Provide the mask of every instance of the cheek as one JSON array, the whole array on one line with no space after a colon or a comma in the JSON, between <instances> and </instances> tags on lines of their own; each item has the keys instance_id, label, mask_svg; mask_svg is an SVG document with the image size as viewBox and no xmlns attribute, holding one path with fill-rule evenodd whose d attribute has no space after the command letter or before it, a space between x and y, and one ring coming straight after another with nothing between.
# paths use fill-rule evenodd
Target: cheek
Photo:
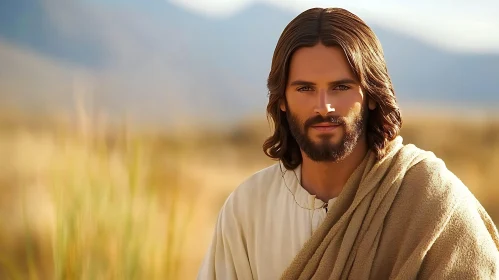
<instances>
[{"instance_id":1,"label":"cheek","mask_svg":"<svg viewBox=\"0 0 499 280\"><path fill-rule=\"evenodd\" d=\"M349 92L350 93L344 95L343 97L338 100L338 105L339 109L343 112L343 115L349 117L353 117L357 115L362 111L363 101L363 94L361 90L357 90L359 91Z\"/></svg>"},{"instance_id":2,"label":"cheek","mask_svg":"<svg viewBox=\"0 0 499 280\"><path fill-rule=\"evenodd\" d=\"M346 102L337 107L337 109L340 113L341 115L346 117L349 120L353 119L362 112L362 103L356 102L352 103L350 102Z\"/></svg>"},{"instance_id":3,"label":"cheek","mask_svg":"<svg viewBox=\"0 0 499 280\"><path fill-rule=\"evenodd\" d=\"M309 115L311 114L309 113L314 111L314 105L313 100L312 100L305 95L291 94L286 94L287 103L288 105L288 109L294 116L300 118L298 119L302 120L304 115L305 116Z\"/></svg>"},{"instance_id":4,"label":"cheek","mask_svg":"<svg viewBox=\"0 0 499 280\"><path fill-rule=\"evenodd\" d=\"M304 94L300 94L292 93L286 95L287 100L289 107L295 111L298 110L303 110L309 107L313 107L315 104L315 100L312 96Z\"/></svg>"}]
</instances>

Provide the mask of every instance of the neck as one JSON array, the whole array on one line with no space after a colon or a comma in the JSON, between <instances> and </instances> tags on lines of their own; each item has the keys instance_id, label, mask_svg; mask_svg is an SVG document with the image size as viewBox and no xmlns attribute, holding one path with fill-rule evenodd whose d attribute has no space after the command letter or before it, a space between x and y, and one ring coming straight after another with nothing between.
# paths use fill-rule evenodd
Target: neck
<instances>
[{"instance_id":1,"label":"neck","mask_svg":"<svg viewBox=\"0 0 499 280\"><path fill-rule=\"evenodd\" d=\"M317 162L313 161L302 152L302 156L303 160L301 170L301 184L307 191L325 202L332 198L337 197L341 192L344 186L351 175L360 164L364 158L367 152L367 144L365 139L361 139L351 153L344 159L338 162Z\"/></svg>"}]
</instances>

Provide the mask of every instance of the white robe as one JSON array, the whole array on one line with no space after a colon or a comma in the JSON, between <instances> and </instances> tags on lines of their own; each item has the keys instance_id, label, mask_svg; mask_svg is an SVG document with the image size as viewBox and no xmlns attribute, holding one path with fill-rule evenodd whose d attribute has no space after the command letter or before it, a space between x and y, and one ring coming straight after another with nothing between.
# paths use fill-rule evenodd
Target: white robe
<instances>
[{"instance_id":1,"label":"white robe","mask_svg":"<svg viewBox=\"0 0 499 280\"><path fill-rule=\"evenodd\" d=\"M295 169L296 176L292 170L286 170L282 164L277 163L252 175L233 191L223 206L219 214L213 239L201 266L197 279L237 279L241 280L252 279L278 279L305 243L324 220L327 212L326 206L330 207L336 198L331 199L327 205L322 201L309 193L300 185L301 177L301 166Z\"/></svg>"}]
</instances>

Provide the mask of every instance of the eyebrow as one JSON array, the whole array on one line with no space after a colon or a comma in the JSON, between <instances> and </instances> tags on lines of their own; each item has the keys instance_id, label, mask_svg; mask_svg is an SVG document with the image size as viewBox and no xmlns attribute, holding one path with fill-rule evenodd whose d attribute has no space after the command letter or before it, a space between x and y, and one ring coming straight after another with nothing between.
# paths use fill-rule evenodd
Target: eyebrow
<instances>
[{"instance_id":1,"label":"eyebrow","mask_svg":"<svg viewBox=\"0 0 499 280\"><path fill-rule=\"evenodd\" d=\"M333 81L329 83L329 86L334 86L342 84L357 84L357 81L354 80L349 78L346 78L334 81ZM295 80L288 85L293 86L301 85L306 86L310 86L317 85L313 82L301 80Z\"/></svg>"}]
</instances>

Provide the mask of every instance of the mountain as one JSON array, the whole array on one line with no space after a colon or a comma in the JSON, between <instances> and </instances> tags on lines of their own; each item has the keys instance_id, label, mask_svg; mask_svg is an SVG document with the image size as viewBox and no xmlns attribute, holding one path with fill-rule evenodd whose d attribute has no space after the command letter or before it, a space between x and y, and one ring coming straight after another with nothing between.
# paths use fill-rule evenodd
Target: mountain
<instances>
[{"instance_id":1,"label":"mountain","mask_svg":"<svg viewBox=\"0 0 499 280\"><path fill-rule=\"evenodd\" d=\"M74 95L86 90L92 94L92 104L116 116L126 113L141 121L154 122L224 120L234 121L249 114L264 112L267 98L266 81L275 44L285 25L296 15L261 3L253 5L230 17L217 19L202 16L188 11L163 0L101 0L74 1L52 0L2 0L0 4L0 83L2 87L0 100L28 108L60 108L70 112L74 106ZM390 74L394 82L398 99L405 104L441 104L481 107L499 103L499 96L495 93L499 85L499 54L473 54L448 52L424 43L418 39L370 23L382 42Z\"/></svg>"}]
</instances>

